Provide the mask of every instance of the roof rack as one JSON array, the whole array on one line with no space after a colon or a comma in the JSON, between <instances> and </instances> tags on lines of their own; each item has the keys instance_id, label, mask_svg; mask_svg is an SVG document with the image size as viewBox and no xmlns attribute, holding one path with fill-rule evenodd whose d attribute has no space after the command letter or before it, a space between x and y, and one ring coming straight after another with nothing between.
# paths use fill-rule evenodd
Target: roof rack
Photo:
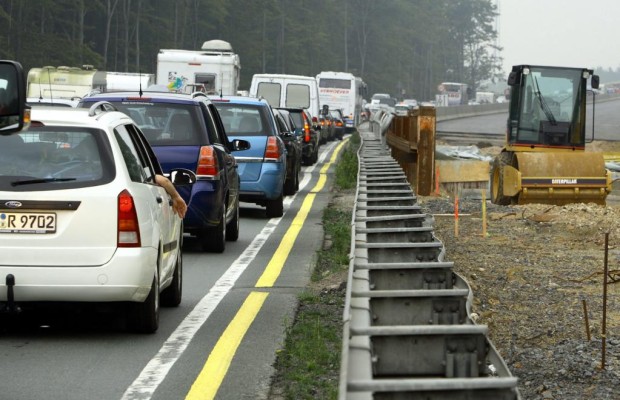
<instances>
[{"instance_id":1,"label":"roof rack","mask_svg":"<svg viewBox=\"0 0 620 400\"><path fill-rule=\"evenodd\" d=\"M111 102L107 101L100 101L95 103L89 108L89 112L88 115L92 117L93 116L101 114L105 112L112 111L118 111L118 109Z\"/></svg>"},{"instance_id":2,"label":"roof rack","mask_svg":"<svg viewBox=\"0 0 620 400\"><path fill-rule=\"evenodd\" d=\"M208 98L207 94L203 92L199 91L198 91L191 93L191 97L194 98L199 97L203 97Z\"/></svg>"}]
</instances>

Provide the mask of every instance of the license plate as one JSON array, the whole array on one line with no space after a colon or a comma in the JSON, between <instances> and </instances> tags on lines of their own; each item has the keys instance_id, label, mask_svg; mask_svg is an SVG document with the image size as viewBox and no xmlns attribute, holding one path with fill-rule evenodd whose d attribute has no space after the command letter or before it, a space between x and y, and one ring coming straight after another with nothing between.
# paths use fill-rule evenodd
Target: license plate
<instances>
[{"instance_id":1,"label":"license plate","mask_svg":"<svg viewBox=\"0 0 620 400\"><path fill-rule=\"evenodd\" d=\"M0 233L26 233L39 234L54 233L56 230L56 213L32 213L10 212L0 212Z\"/></svg>"}]
</instances>

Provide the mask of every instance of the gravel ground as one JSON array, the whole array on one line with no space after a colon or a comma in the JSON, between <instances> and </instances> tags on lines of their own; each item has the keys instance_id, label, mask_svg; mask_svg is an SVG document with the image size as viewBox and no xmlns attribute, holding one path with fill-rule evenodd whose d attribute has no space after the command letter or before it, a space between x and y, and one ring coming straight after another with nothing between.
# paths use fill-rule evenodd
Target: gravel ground
<instances>
[{"instance_id":1,"label":"gravel ground","mask_svg":"<svg viewBox=\"0 0 620 400\"><path fill-rule=\"evenodd\" d=\"M534 205L504 207L487 204L487 235L483 238L482 200L459 200L458 235L453 217L438 215L453 213L454 205L450 198L428 197L419 200L425 211L435 215L435 234L445 244L447 260L455 262L455 271L469 281L474 294L473 310L477 323L489 325L489 337L519 380L522 399L560 399L564 400L601 399L620 399L620 282L608 284L606 363L602 370L602 337L603 283L605 252L605 233L609 232L608 264L611 277L620 279L618 263L620 259L620 207L588 204L575 204L564 206ZM591 340L587 338L583 299L587 306Z\"/></svg>"}]
</instances>

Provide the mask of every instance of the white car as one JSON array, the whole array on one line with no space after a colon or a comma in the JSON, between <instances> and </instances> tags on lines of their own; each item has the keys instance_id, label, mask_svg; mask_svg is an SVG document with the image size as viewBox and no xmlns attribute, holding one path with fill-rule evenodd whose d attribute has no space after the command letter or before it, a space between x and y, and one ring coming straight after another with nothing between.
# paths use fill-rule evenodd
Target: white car
<instances>
[{"instance_id":1,"label":"white car","mask_svg":"<svg viewBox=\"0 0 620 400\"><path fill-rule=\"evenodd\" d=\"M111 103L98 103L87 109L34 107L30 129L8 135L0 135L0 309L11 311L36 305L40 302L121 302L127 309L127 325L136 332L155 332L159 323L159 305L178 306L182 295L182 220L174 213L170 195L154 181L156 174L162 174L161 167L143 135L127 115L113 110ZM193 183L196 179L195 173L187 170L174 170L171 179Z\"/></svg>"}]
</instances>

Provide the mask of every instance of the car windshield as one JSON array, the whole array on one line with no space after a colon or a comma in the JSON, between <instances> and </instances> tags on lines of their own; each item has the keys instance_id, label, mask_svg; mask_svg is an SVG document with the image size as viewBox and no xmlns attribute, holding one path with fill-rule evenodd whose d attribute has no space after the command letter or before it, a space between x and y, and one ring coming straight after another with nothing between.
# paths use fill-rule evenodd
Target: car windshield
<instances>
[{"instance_id":1,"label":"car windshield","mask_svg":"<svg viewBox=\"0 0 620 400\"><path fill-rule=\"evenodd\" d=\"M108 142L103 140L103 133L95 129L68 127L41 127L33 126L27 131L7 136L0 136L0 190L17 191L63 189L98 185L112 180L115 170L112 165Z\"/></svg>"},{"instance_id":2,"label":"car windshield","mask_svg":"<svg viewBox=\"0 0 620 400\"><path fill-rule=\"evenodd\" d=\"M219 113L227 134L237 136L261 136L273 134L267 119L266 107L249 104L237 104L222 102L214 102Z\"/></svg>"},{"instance_id":3,"label":"car windshield","mask_svg":"<svg viewBox=\"0 0 620 400\"><path fill-rule=\"evenodd\" d=\"M147 139L152 146L189 145L197 145L201 144L198 126L198 122L193 110L198 109L192 105L172 103L128 101L113 102L118 109L132 118L144 133Z\"/></svg>"}]
</instances>

